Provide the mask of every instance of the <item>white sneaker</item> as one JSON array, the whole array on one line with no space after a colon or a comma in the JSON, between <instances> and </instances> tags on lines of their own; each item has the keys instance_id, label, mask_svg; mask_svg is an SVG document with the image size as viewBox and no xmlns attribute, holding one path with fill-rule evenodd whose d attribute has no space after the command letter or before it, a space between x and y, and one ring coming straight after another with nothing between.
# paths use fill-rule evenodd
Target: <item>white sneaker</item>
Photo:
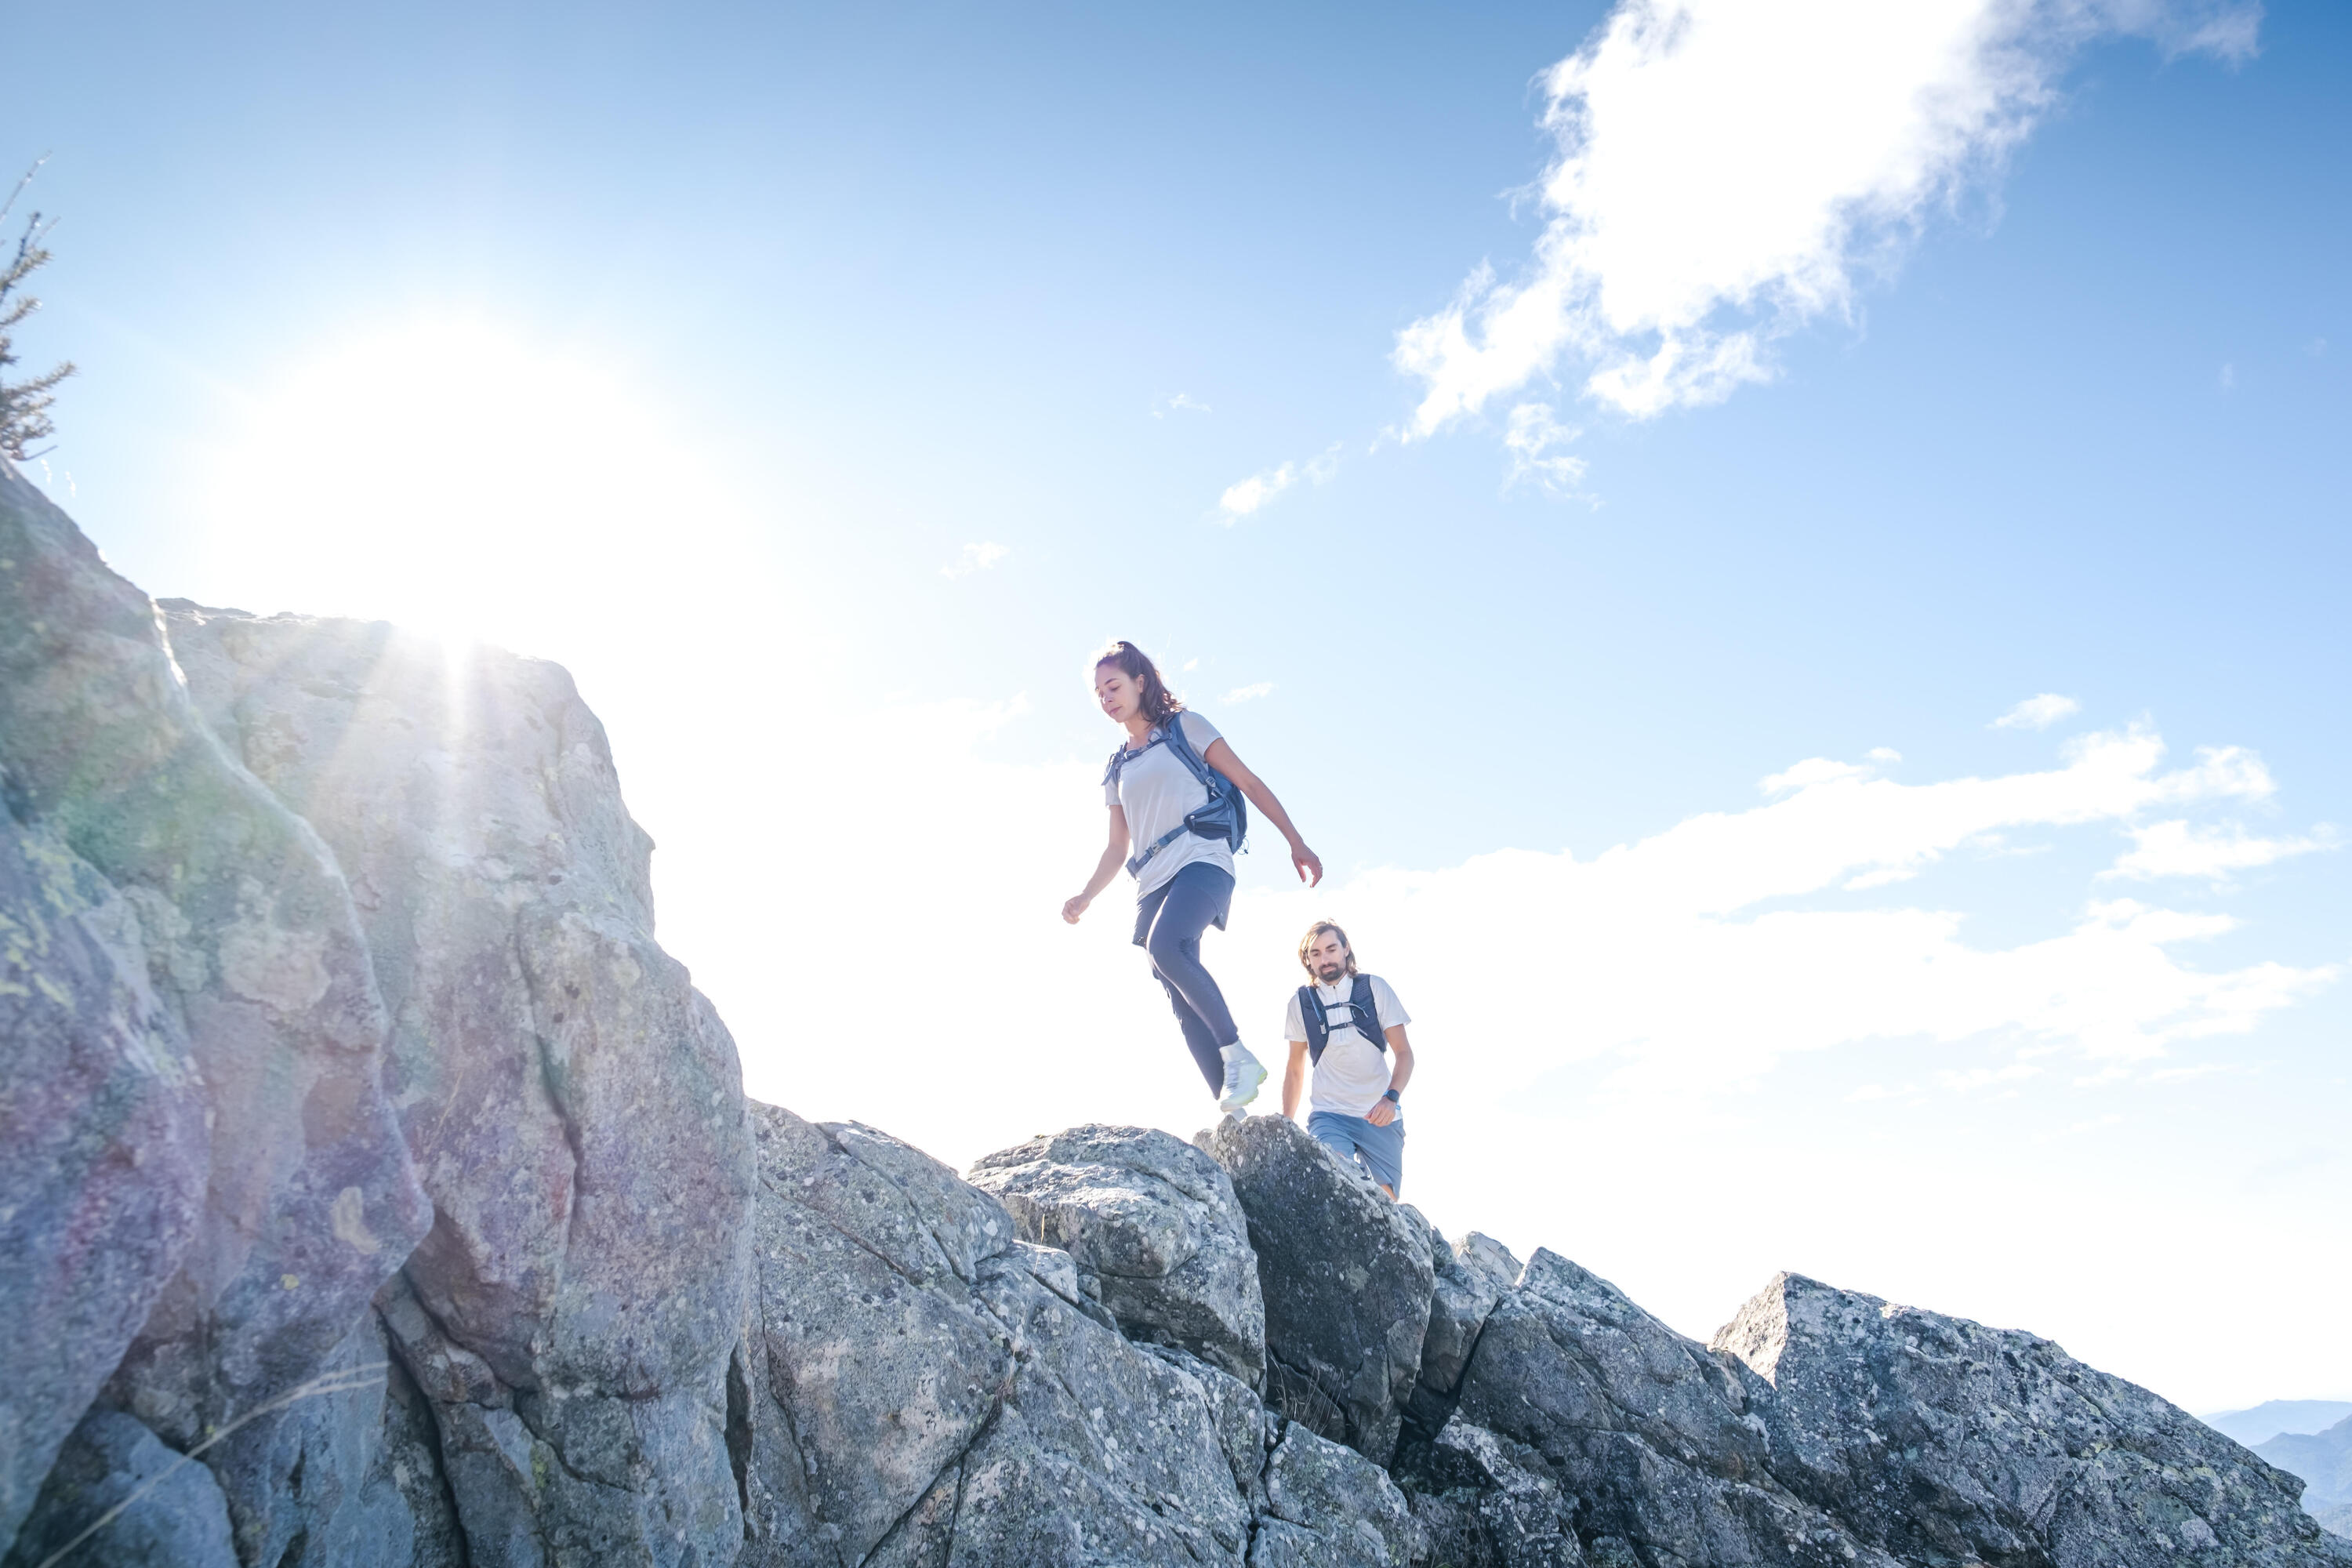
<instances>
[{"instance_id":1,"label":"white sneaker","mask_svg":"<svg viewBox=\"0 0 2352 1568\"><path fill-rule=\"evenodd\" d=\"M1235 1054L1225 1061L1223 1088L1217 1103L1221 1112L1243 1113L1244 1108L1255 1099L1267 1076L1265 1068L1245 1048L1236 1047Z\"/></svg>"}]
</instances>

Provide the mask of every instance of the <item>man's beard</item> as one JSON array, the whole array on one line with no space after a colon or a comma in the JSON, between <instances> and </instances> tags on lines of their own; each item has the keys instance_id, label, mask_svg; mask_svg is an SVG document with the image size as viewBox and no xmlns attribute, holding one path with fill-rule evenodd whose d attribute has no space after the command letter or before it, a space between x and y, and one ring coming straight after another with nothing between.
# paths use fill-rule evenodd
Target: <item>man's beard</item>
<instances>
[{"instance_id":1,"label":"man's beard","mask_svg":"<svg viewBox=\"0 0 2352 1568\"><path fill-rule=\"evenodd\" d=\"M1346 973L1344 964L1331 964L1318 969L1318 976L1322 984L1330 984Z\"/></svg>"}]
</instances>

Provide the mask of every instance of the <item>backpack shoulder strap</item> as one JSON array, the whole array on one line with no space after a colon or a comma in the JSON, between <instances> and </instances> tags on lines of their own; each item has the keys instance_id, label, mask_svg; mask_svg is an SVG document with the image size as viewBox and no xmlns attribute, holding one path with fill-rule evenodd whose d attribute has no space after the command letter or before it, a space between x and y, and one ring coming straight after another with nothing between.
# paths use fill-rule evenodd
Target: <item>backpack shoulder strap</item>
<instances>
[{"instance_id":1,"label":"backpack shoulder strap","mask_svg":"<svg viewBox=\"0 0 2352 1568\"><path fill-rule=\"evenodd\" d=\"M1310 1061L1318 1064L1328 1039L1329 1026L1327 1012L1312 984L1300 987L1297 994L1302 1021L1307 1030Z\"/></svg>"},{"instance_id":2,"label":"backpack shoulder strap","mask_svg":"<svg viewBox=\"0 0 2352 1568\"><path fill-rule=\"evenodd\" d=\"M1376 999L1372 988L1372 977L1368 974L1360 973L1354 977L1350 994L1350 1007L1357 1028L1380 1050L1386 1051L1385 1033L1379 1021Z\"/></svg>"},{"instance_id":3,"label":"backpack shoulder strap","mask_svg":"<svg viewBox=\"0 0 2352 1568\"><path fill-rule=\"evenodd\" d=\"M1215 773L1182 731L1183 710L1171 714L1160 728L1171 753L1175 755L1193 776L1214 796L1225 785L1222 776Z\"/></svg>"}]
</instances>

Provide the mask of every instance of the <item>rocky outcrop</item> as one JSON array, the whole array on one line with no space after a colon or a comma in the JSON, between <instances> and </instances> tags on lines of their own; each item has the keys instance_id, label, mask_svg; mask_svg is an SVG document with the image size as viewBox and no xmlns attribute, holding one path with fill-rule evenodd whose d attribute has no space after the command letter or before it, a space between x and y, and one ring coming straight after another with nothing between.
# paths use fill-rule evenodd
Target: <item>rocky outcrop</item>
<instances>
[{"instance_id":1,"label":"rocky outcrop","mask_svg":"<svg viewBox=\"0 0 2352 1568\"><path fill-rule=\"evenodd\" d=\"M1492 1568L1577 1568L1585 1562L1575 1530L1576 1503L1554 1478L1539 1454L1485 1429L1452 1417L1428 1444L1415 1444L1398 1465L1399 1478L1424 1541L1423 1555L1433 1563L1486 1564Z\"/></svg>"},{"instance_id":2,"label":"rocky outcrop","mask_svg":"<svg viewBox=\"0 0 2352 1568\"><path fill-rule=\"evenodd\" d=\"M2143 1389L2081 1364L2047 1340L1903 1307L1784 1273L1747 1304L1714 1342L1770 1391L1751 1402L1769 1439L1772 1473L1796 1493L1833 1512L1857 1535L1907 1560L2022 1560L2039 1552L2055 1564L2156 1562L2209 1554L2245 1567L2297 1560L2301 1518L2273 1469L2190 1415Z\"/></svg>"},{"instance_id":3,"label":"rocky outcrop","mask_svg":"<svg viewBox=\"0 0 2352 1568\"><path fill-rule=\"evenodd\" d=\"M0 463L0 770L5 770L5 991L9 998L5 1174L11 1306L41 1312L39 1332L12 1336L0 1366L0 1415L15 1437L0 1468L0 1540L12 1536L60 1444L96 1395L181 1450L293 1391L326 1366L425 1230L430 1214L381 1078L388 1023L347 883L319 835L226 753L192 704L152 603L110 570L64 515ZM248 1440L230 1439L212 1462L243 1549L257 1551L282 1478L265 1474Z\"/></svg>"},{"instance_id":4,"label":"rocky outcrop","mask_svg":"<svg viewBox=\"0 0 2352 1568\"><path fill-rule=\"evenodd\" d=\"M1535 1451L1579 1506L1578 1531L1597 1563L1621 1542L1641 1561L1719 1564L1792 1564L1799 1568L1892 1568L1896 1559L1850 1533L1836 1519L1790 1492L1771 1474L1767 1432L1748 1408L1749 1384L1734 1363L1664 1327L1607 1282L1548 1250L1538 1249L1518 1282L1487 1318L1461 1391L1458 1416Z\"/></svg>"},{"instance_id":5,"label":"rocky outcrop","mask_svg":"<svg viewBox=\"0 0 2352 1568\"><path fill-rule=\"evenodd\" d=\"M1148 1130L1081 1127L982 1160L969 1181L882 1131L745 1102L728 1033L654 936L646 839L627 816L601 730L560 668L491 650L450 651L385 626L150 604L0 463L0 1305L17 1329L0 1352L0 1568L171 1563L205 1568L1019 1568L1120 1564L1418 1568L2083 1568L2182 1563L2346 1568L2352 1552L2296 1507L2300 1483L2160 1401L2036 1341L1783 1276L1706 1347L1667 1331L1606 1282L1547 1251L1526 1267L1480 1236L1452 1246L1280 1118L1228 1121L1190 1146Z\"/></svg>"},{"instance_id":6,"label":"rocky outcrop","mask_svg":"<svg viewBox=\"0 0 2352 1568\"><path fill-rule=\"evenodd\" d=\"M1517 1283L1523 1267L1504 1245L1478 1232L1470 1232L1461 1242L1450 1244L1433 1228L1430 1232L1435 1282L1428 1325L1423 1338L1417 1379L1407 1403L1407 1422L1416 1437L1432 1437L1445 1426L1454 1405L1461 1380L1486 1320L1498 1300Z\"/></svg>"},{"instance_id":7,"label":"rocky outcrop","mask_svg":"<svg viewBox=\"0 0 2352 1568\"><path fill-rule=\"evenodd\" d=\"M1100 1302L1129 1338L1190 1352L1255 1387L1264 1376L1265 1311L1258 1274L1241 1208L1226 1173L1204 1153L1158 1130L1089 1125L1035 1139L982 1159L970 1171L971 1181L1003 1202L1025 1240L1066 1251L1076 1264L1081 1289Z\"/></svg>"},{"instance_id":8,"label":"rocky outcrop","mask_svg":"<svg viewBox=\"0 0 2352 1568\"><path fill-rule=\"evenodd\" d=\"M390 1027L383 1076L433 1210L431 1230L408 1256L391 1327L396 1351L432 1405L477 1563L659 1562L683 1539L707 1560L733 1550L743 1526L726 1441L727 1368L750 1296L751 1144L733 1042L684 970L654 942L649 840L625 813L604 731L560 667L488 648L446 647L379 623L251 616L169 601L165 625L196 704L227 749L320 834L350 881Z\"/></svg>"},{"instance_id":9,"label":"rocky outcrop","mask_svg":"<svg viewBox=\"0 0 2352 1568\"><path fill-rule=\"evenodd\" d=\"M745 1564L1241 1563L1251 1519L1243 1471L1255 1480L1262 1420L1246 1388L1188 1357L1133 1344L1087 1310L1069 1256L1022 1241L1003 1205L914 1149L856 1124L814 1126L776 1107L756 1108L761 1188L758 1218L759 1301L745 1390L752 1542Z\"/></svg>"},{"instance_id":10,"label":"rocky outcrop","mask_svg":"<svg viewBox=\"0 0 2352 1568\"><path fill-rule=\"evenodd\" d=\"M1402 1411L1415 1385L1435 1287L1431 1231L1414 1213L1391 1202L1285 1117L1228 1118L1202 1137L1202 1146L1225 1170L1246 1217L1265 1308L1267 1404L1283 1415L1385 1467L1394 1455Z\"/></svg>"}]
</instances>

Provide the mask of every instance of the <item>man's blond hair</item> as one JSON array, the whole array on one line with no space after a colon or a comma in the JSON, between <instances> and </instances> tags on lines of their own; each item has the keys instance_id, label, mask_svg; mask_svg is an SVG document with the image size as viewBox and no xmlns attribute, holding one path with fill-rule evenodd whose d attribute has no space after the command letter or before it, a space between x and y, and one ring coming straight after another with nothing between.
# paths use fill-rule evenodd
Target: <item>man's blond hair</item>
<instances>
[{"instance_id":1,"label":"man's blond hair","mask_svg":"<svg viewBox=\"0 0 2352 1568\"><path fill-rule=\"evenodd\" d=\"M1318 938L1327 931L1339 938L1347 954L1346 972L1351 977L1359 973L1351 942L1343 928L1328 919L1314 922L1300 940L1297 952L1300 963L1312 980L1318 978L1309 953Z\"/></svg>"}]
</instances>

